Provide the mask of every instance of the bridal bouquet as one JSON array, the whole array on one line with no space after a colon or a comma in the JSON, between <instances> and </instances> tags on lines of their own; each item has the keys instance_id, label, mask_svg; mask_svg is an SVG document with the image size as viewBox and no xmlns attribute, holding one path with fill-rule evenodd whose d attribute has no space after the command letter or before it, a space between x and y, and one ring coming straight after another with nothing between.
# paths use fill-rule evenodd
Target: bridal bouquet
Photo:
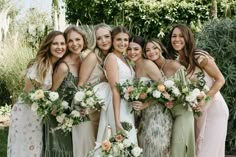
<instances>
[{"instance_id":1,"label":"bridal bouquet","mask_svg":"<svg viewBox=\"0 0 236 157\"><path fill-rule=\"evenodd\" d=\"M80 116L81 122L89 120L89 113L92 111L96 110L100 110L104 103L103 99L100 98L98 93L97 92L93 90L92 86L88 85L84 85L86 86L81 86L80 88L75 95L73 99L73 103L74 109L80 112L81 113L83 113L84 114Z\"/></svg>"},{"instance_id":2,"label":"bridal bouquet","mask_svg":"<svg viewBox=\"0 0 236 157\"><path fill-rule=\"evenodd\" d=\"M128 137L127 133L132 129L132 125L127 122L122 122L122 127L123 125L124 130L120 130L117 134L111 137L107 140L104 140L99 147L89 153L87 156L89 156L99 149L101 150L101 157L141 157L142 155L142 150L138 145L131 142Z\"/></svg>"},{"instance_id":3,"label":"bridal bouquet","mask_svg":"<svg viewBox=\"0 0 236 157\"><path fill-rule=\"evenodd\" d=\"M43 90L41 89L35 89L35 87L32 91L28 92L23 92L20 96L20 100L30 105L32 110L36 112L39 116L39 117L43 119L47 114L51 113L52 109L52 107L57 105L57 104L61 103L61 99L59 99L59 94L56 92Z\"/></svg>"}]
</instances>

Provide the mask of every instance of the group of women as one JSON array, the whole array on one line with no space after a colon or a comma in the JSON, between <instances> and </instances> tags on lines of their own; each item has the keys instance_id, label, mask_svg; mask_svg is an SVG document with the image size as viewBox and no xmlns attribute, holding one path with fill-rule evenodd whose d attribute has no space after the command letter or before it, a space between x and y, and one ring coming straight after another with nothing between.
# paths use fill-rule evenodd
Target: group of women
<instances>
[{"instance_id":1,"label":"group of women","mask_svg":"<svg viewBox=\"0 0 236 157\"><path fill-rule=\"evenodd\" d=\"M196 48L192 32L186 25L180 24L174 25L171 31L168 41L167 50L159 40L155 39L150 39L146 41L140 36L131 36L126 28L119 26L112 29L109 25L102 23L95 26L94 33L96 41L96 46L85 58L81 55L87 48L88 42L84 31L76 26L69 26L64 32L54 31L50 32L42 43L35 58L29 64L27 68L25 82L25 90L30 91L33 86L31 80L42 89L56 91L68 102L72 102L74 95L70 92L74 85L80 86L90 83L94 88L104 99L105 104L100 111L90 111L89 114L91 120L72 127L72 133L65 134L62 130L51 131L57 124L55 117L53 115L49 115L44 119L44 123L38 118L37 114L32 111L29 105L25 104L20 99L13 107L11 117L11 124L9 129L8 144L8 157L83 157L109 137L109 130L111 135L115 135L117 131L123 129L122 122L129 122L133 126L128 135L131 142L140 146L143 150L143 157L224 157L225 140L227 131L228 109L226 104L222 96L219 91L224 83L224 78L211 56L206 52ZM207 96L211 97L209 102L200 101L196 108L187 108L181 104L175 104L173 108L163 113L164 105L154 103L150 101L142 103L138 101L128 102L122 99L117 89L116 84L127 80L138 79L145 81L151 80L161 82L167 79L174 80L179 80L183 85L196 80L196 76L199 71L204 72L204 79L209 89ZM141 112L138 125L135 125L135 114L130 112L132 108ZM193 110L201 110L202 114L200 117L194 118ZM102 155L97 150L93 156L97 157ZM130 61L134 62L134 66L129 65ZM73 103L69 104L73 107Z\"/></svg>"}]
</instances>

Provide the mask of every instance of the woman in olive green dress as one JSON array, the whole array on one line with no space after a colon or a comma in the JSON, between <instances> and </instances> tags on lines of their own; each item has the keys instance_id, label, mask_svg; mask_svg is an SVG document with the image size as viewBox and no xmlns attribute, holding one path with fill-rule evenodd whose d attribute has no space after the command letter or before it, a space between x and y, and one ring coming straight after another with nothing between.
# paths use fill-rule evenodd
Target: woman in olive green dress
<instances>
[{"instance_id":1,"label":"woman in olive green dress","mask_svg":"<svg viewBox=\"0 0 236 157\"><path fill-rule=\"evenodd\" d=\"M51 90L58 92L61 97L71 105L72 100L74 95L76 91L76 86L78 82L78 73L80 65L80 57L81 51L87 48L87 41L84 33L78 27L74 26L69 26L64 32L67 45L68 51L64 58L59 62L54 70L53 79L53 84ZM55 116L48 116L45 120L44 130L44 134L45 150L44 157L73 157L72 137L71 133L65 133L61 130L55 130L53 131L51 130L57 126L57 122Z\"/></svg>"},{"instance_id":2,"label":"woman in olive green dress","mask_svg":"<svg viewBox=\"0 0 236 157\"><path fill-rule=\"evenodd\" d=\"M194 118L192 110L188 105L185 106L181 103L178 104L174 104L173 108L171 108L171 112L173 117L173 125L171 138L170 153L170 157L195 157L195 148L194 125ZM150 39L147 43L145 49L147 58L155 62L160 69L162 73L164 78L171 80L180 80L183 85L188 83L189 80L186 77L185 69L181 64L176 61L164 58L163 55L167 55L167 52L165 48L162 44L161 42L156 39Z\"/></svg>"}]
</instances>

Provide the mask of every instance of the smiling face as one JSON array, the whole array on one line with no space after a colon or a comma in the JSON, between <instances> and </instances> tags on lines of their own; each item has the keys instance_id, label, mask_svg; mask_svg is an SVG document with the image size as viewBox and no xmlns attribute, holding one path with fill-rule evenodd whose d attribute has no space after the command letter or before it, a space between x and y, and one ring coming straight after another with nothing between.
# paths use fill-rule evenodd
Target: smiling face
<instances>
[{"instance_id":1,"label":"smiling face","mask_svg":"<svg viewBox=\"0 0 236 157\"><path fill-rule=\"evenodd\" d=\"M138 44L134 42L130 42L127 50L127 54L130 60L135 62L139 60L141 57L142 59L142 47Z\"/></svg>"},{"instance_id":2,"label":"smiling face","mask_svg":"<svg viewBox=\"0 0 236 157\"><path fill-rule=\"evenodd\" d=\"M84 40L81 34L75 31L71 31L67 36L67 46L70 52L75 54L79 54L83 49L84 45Z\"/></svg>"},{"instance_id":3,"label":"smiling face","mask_svg":"<svg viewBox=\"0 0 236 157\"><path fill-rule=\"evenodd\" d=\"M145 50L147 58L153 61L157 60L161 57L161 53L162 53L160 49L160 45L159 47L158 43L148 42L146 45Z\"/></svg>"},{"instance_id":4,"label":"smiling face","mask_svg":"<svg viewBox=\"0 0 236 157\"><path fill-rule=\"evenodd\" d=\"M126 33L120 32L122 33L119 33L116 35L115 36L113 39L113 43L114 51L116 51L120 53L122 53L126 51L128 47L129 41L129 35Z\"/></svg>"},{"instance_id":5,"label":"smiling face","mask_svg":"<svg viewBox=\"0 0 236 157\"><path fill-rule=\"evenodd\" d=\"M50 51L52 56L52 60L55 61L62 57L63 57L64 53L65 55L66 50L66 46L65 39L63 35L57 35L53 40L50 46Z\"/></svg>"},{"instance_id":6,"label":"smiling face","mask_svg":"<svg viewBox=\"0 0 236 157\"><path fill-rule=\"evenodd\" d=\"M183 50L185 46L185 40L182 32L177 26L173 31L171 37L171 44L173 48L173 49L179 53L183 53Z\"/></svg>"},{"instance_id":7,"label":"smiling face","mask_svg":"<svg viewBox=\"0 0 236 157\"><path fill-rule=\"evenodd\" d=\"M103 50L101 51L107 53L109 49L110 49L112 44L111 33L110 31L104 28L101 28L97 29L97 30L95 34L96 36L96 43L99 49Z\"/></svg>"}]
</instances>

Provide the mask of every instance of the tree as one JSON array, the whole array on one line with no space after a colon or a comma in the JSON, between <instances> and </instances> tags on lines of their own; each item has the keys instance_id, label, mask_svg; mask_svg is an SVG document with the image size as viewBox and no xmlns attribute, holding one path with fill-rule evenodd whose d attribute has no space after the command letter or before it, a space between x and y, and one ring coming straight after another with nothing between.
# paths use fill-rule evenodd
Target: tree
<instances>
[{"instance_id":1,"label":"tree","mask_svg":"<svg viewBox=\"0 0 236 157\"><path fill-rule=\"evenodd\" d=\"M217 0L212 0L211 14L211 16L213 19L217 18Z\"/></svg>"}]
</instances>

